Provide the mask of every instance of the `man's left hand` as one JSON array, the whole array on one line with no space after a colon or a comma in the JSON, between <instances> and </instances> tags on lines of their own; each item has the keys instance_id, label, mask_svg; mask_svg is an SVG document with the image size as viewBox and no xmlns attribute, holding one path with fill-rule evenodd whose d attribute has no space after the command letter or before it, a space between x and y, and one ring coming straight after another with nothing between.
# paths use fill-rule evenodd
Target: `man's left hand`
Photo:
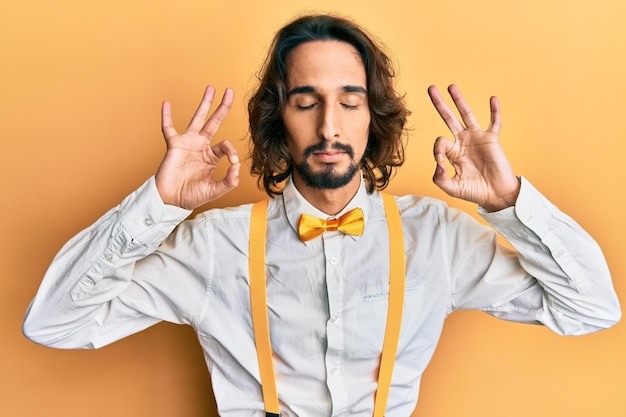
<instances>
[{"instance_id":1,"label":"man's left hand","mask_svg":"<svg viewBox=\"0 0 626 417\"><path fill-rule=\"evenodd\" d=\"M461 117L461 121L446 104L435 86L429 87L428 93L436 109L454 136L455 141L439 136L434 143L434 155L437 167L433 179L434 183L451 196L476 203L491 212L500 210L514 205L520 190L520 183L513 171L499 143L499 136L501 125L500 105L496 97L491 97L490 101L491 121L486 131L480 128L471 110L456 86L450 85L448 91ZM450 176L445 161L447 157L454 170L454 175Z\"/></svg>"}]
</instances>

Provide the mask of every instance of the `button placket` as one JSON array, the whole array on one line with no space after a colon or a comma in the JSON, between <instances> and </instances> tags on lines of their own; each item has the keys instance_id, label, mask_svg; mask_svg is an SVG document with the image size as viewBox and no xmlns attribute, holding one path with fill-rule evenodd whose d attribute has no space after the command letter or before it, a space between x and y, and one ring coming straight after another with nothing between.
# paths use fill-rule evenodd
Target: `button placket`
<instances>
[{"instance_id":1,"label":"button placket","mask_svg":"<svg viewBox=\"0 0 626 417\"><path fill-rule=\"evenodd\" d=\"M345 348L344 331L340 318L342 314L345 282L343 275L341 258L342 250L342 242L346 237L343 233L327 233L323 235L325 262L326 283L328 299L328 312L329 316L326 327L327 341L325 360L327 376L327 385L332 399L333 409L338 410L346 409L348 396L343 380L340 376Z\"/></svg>"}]
</instances>

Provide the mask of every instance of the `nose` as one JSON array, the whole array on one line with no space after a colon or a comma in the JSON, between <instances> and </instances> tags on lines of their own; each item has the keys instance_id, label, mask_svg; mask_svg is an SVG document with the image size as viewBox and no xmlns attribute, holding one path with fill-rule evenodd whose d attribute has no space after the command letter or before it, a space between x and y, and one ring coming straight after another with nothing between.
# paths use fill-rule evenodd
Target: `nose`
<instances>
[{"instance_id":1,"label":"nose","mask_svg":"<svg viewBox=\"0 0 626 417\"><path fill-rule=\"evenodd\" d=\"M332 141L340 137L341 129L341 117L339 109L331 104L323 104L322 110L319 114L319 118L318 135L323 139L327 141Z\"/></svg>"}]
</instances>

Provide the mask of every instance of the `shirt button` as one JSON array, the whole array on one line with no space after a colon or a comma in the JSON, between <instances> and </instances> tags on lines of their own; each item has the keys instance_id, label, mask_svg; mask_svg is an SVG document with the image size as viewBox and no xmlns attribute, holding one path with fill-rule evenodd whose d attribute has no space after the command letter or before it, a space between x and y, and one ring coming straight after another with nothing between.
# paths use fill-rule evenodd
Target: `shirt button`
<instances>
[{"instance_id":1,"label":"shirt button","mask_svg":"<svg viewBox=\"0 0 626 417\"><path fill-rule=\"evenodd\" d=\"M533 216L531 215L533 214L526 214L524 217L524 222L529 222L531 221Z\"/></svg>"},{"instance_id":2,"label":"shirt button","mask_svg":"<svg viewBox=\"0 0 626 417\"><path fill-rule=\"evenodd\" d=\"M109 252L108 251L105 255L105 259L108 261L111 261L113 258L113 254Z\"/></svg>"},{"instance_id":3,"label":"shirt button","mask_svg":"<svg viewBox=\"0 0 626 417\"><path fill-rule=\"evenodd\" d=\"M331 317L330 322L333 324L337 322L339 318L337 318L339 317L335 315Z\"/></svg>"},{"instance_id":4,"label":"shirt button","mask_svg":"<svg viewBox=\"0 0 626 417\"><path fill-rule=\"evenodd\" d=\"M154 223L154 222L150 217L146 217L144 220L144 225L148 226L149 227L153 225Z\"/></svg>"},{"instance_id":5,"label":"shirt button","mask_svg":"<svg viewBox=\"0 0 626 417\"><path fill-rule=\"evenodd\" d=\"M334 376L335 374L336 376L339 371L338 368L333 368L330 370L330 374Z\"/></svg>"},{"instance_id":6,"label":"shirt button","mask_svg":"<svg viewBox=\"0 0 626 417\"><path fill-rule=\"evenodd\" d=\"M331 257L329 261L331 265L337 265L338 261L339 260L335 257Z\"/></svg>"}]
</instances>

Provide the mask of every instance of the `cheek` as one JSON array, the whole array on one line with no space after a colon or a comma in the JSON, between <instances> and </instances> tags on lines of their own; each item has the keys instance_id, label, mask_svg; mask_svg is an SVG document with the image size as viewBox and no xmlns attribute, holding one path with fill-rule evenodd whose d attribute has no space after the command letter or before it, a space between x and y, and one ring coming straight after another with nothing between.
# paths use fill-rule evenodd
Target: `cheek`
<instances>
[{"instance_id":1,"label":"cheek","mask_svg":"<svg viewBox=\"0 0 626 417\"><path fill-rule=\"evenodd\" d=\"M287 146L289 150L293 155L294 152L295 142L294 138L297 138L298 134L297 124L293 123L293 122L287 115L287 118L283 111L282 117L285 133L285 138Z\"/></svg>"},{"instance_id":2,"label":"cheek","mask_svg":"<svg viewBox=\"0 0 626 417\"><path fill-rule=\"evenodd\" d=\"M357 134L360 139L358 144L360 153L364 153L366 148L367 148L370 130L370 124L371 118L368 112L367 116L364 116L360 124L359 123L360 128Z\"/></svg>"},{"instance_id":3,"label":"cheek","mask_svg":"<svg viewBox=\"0 0 626 417\"><path fill-rule=\"evenodd\" d=\"M311 123L302 115L291 113L293 112L284 111L282 115L283 122L285 129L287 137L291 138L290 141L300 141L310 133L306 131Z\"/></svg>"},{"instance_id":4,"label":"cheek","mask_svg":"<svg viewBox=\"0 0 626 417\"><path fill-rule=\"evenodd\" d=\"M295 163L300 163L302 158L301 158L307 145L302 138L303 133L301 129L294 126L289 126L285 124L286 135L285 136L286 144L292 159Z\"/></svg>"}]
</instances>

